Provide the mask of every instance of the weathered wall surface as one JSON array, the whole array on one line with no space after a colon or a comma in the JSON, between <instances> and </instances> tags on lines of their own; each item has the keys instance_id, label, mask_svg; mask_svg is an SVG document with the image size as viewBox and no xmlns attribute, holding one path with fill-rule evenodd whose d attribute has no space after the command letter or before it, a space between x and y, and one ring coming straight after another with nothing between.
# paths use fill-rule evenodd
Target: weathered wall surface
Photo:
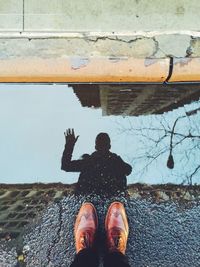
<instances>
[{"instance_id":1,"label":"weathered wall surface","mask_svg":"<svg viewBox=\"0 0 200 267\"><path fill-rule=\"evenodd\" d=\"M159 59L162 58L170 57L180 58L187 57L191 58L200 56L200 38L187 35L161 35L152 37L138 36L113 36L101 37L93 36L69 37L50 37L40 36L39 38L31 35L28 37L15 37L10 36L9 38L2 37L0 40L0 59L28 57L38 57L46 59L49 58L56 58L68 56L87 57L122 57L145 58Z\"/></svg>"},{"instance_id":2,"label":"weathered wall surface","mask_svg":"<svg viewBox=\"0 0 200 267\"><path fill-rule=\"evenodd\" d=\"M79 0L74 1L66 0L53 0L46 2L46 0L0 0L0 28L5 30L30 31L66 31L70 32L103 31L128 31L132 32L137 31L171 31L173 30L178 31L185 30L198 31L200 28L200 22L199 18L200 2L197 0L170 0L166 1L154 0L118 0L112 1L100 0L96 1L90 0L85 1Z\"/></svg>"}]
</instances>

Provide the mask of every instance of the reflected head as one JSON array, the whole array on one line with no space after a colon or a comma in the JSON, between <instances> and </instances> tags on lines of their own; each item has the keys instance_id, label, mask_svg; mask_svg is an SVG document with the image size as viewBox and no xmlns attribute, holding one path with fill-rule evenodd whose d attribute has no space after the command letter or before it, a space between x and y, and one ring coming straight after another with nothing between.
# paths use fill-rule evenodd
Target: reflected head
<instances>
[{"instance_id":1,"label":"reflected head","mask_svg":"<svg viewBox=\"0 0 200 267\"><path fill-rule=\"evenodd\" d=\"M99 133L96 138L95 145L96 150L99 151L109 151L110 147L111 149L110 139L109 135L106 133Z\"/></svg>"}]
</instances>

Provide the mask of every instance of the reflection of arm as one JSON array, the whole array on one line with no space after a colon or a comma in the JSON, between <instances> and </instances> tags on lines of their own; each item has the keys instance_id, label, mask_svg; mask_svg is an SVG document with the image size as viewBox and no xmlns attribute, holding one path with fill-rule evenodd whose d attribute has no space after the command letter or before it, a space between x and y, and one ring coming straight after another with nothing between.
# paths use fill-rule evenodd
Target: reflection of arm
<instances>
[{"instance_id":1,"label":"reflection of arm","mask_svg":"<svg viewBox=\"0 0 200 267\"><path fill-rule=\"evenodd\" d=\"M61 163L61 169L65 171L74 172L80 172L82 170L83 160L71 160L74 147L74 145L68 144L66 144L63 153Z\"/></svg>"},{"instance_id":2,"label":"reflection of arm","mask_svg":"<svg viewBox=\"0 0 200 267\"><path fill-rule=\"evenodd\" d=\"M75 137L74 129L67 129L65 133L64 132L66 142L64 151L63 152L61 163L61 169L66 171L73 172L80 172L82 168L82 160L71 160L74 147L74 146L77 141L79 137L80 136Z\"/></svg>"}]
</instances>

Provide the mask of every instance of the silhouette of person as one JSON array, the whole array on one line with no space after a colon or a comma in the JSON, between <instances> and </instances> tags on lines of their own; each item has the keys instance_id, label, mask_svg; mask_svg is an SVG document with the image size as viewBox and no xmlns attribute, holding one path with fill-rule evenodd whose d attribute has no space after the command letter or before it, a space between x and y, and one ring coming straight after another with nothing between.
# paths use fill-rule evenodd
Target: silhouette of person
<instances>
[{"instance_id":1,"label":"silhouette of person","mask_svg":"<svg viewBox=\"0 0 200 267\"><path fill-rule=\"evenodd\" d=\"M96 138L95 145L96 151L91 154L84 154L81 159L77 160L72 160L72 155L75 144L80 136L75 137L74 131L73 129L69 129L64 133L66 141L65 148L62 157L62 164L61 169L68 172L81 172L76 187L76 192L83 194L93 193L107 195L116 195L121 192L126 192L127 182L126 176L130 174L132 170L132 167L121 159L121 157L114 153L110 152L111 145L110 136L106 133L99 133Z\"/></svg>"}]
</instances>

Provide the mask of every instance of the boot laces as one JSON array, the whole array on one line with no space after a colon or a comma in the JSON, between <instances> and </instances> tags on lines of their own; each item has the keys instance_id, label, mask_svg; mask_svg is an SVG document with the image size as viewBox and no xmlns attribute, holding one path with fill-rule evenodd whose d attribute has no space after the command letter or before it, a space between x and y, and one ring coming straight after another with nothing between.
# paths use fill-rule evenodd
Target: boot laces
<instances>
[{"instance_id":1,"label":"boot laces","mask_svg":"<svg viewBox=\"0 0 200 267\"><path fill-rule=\"evenodd\" d=\"M80 239L81 247L84 248L89 248L90 246L90 237L88 233L86 232L85 231L84 235L82 235Z\"/></svg>"},{"instance_id":2,"label":"boot laces","mask_svg":"<svg viewBox=\"0 0 200 267\"><path fill-rule=\"evenodd\" d=\"M110 246L111 245L110 249L112 250L116 250L123 251L124 249L124 242L121 232L122 231L118 229L114 229L111 234L111 242Z\"/></svg>"}]
</instances>

